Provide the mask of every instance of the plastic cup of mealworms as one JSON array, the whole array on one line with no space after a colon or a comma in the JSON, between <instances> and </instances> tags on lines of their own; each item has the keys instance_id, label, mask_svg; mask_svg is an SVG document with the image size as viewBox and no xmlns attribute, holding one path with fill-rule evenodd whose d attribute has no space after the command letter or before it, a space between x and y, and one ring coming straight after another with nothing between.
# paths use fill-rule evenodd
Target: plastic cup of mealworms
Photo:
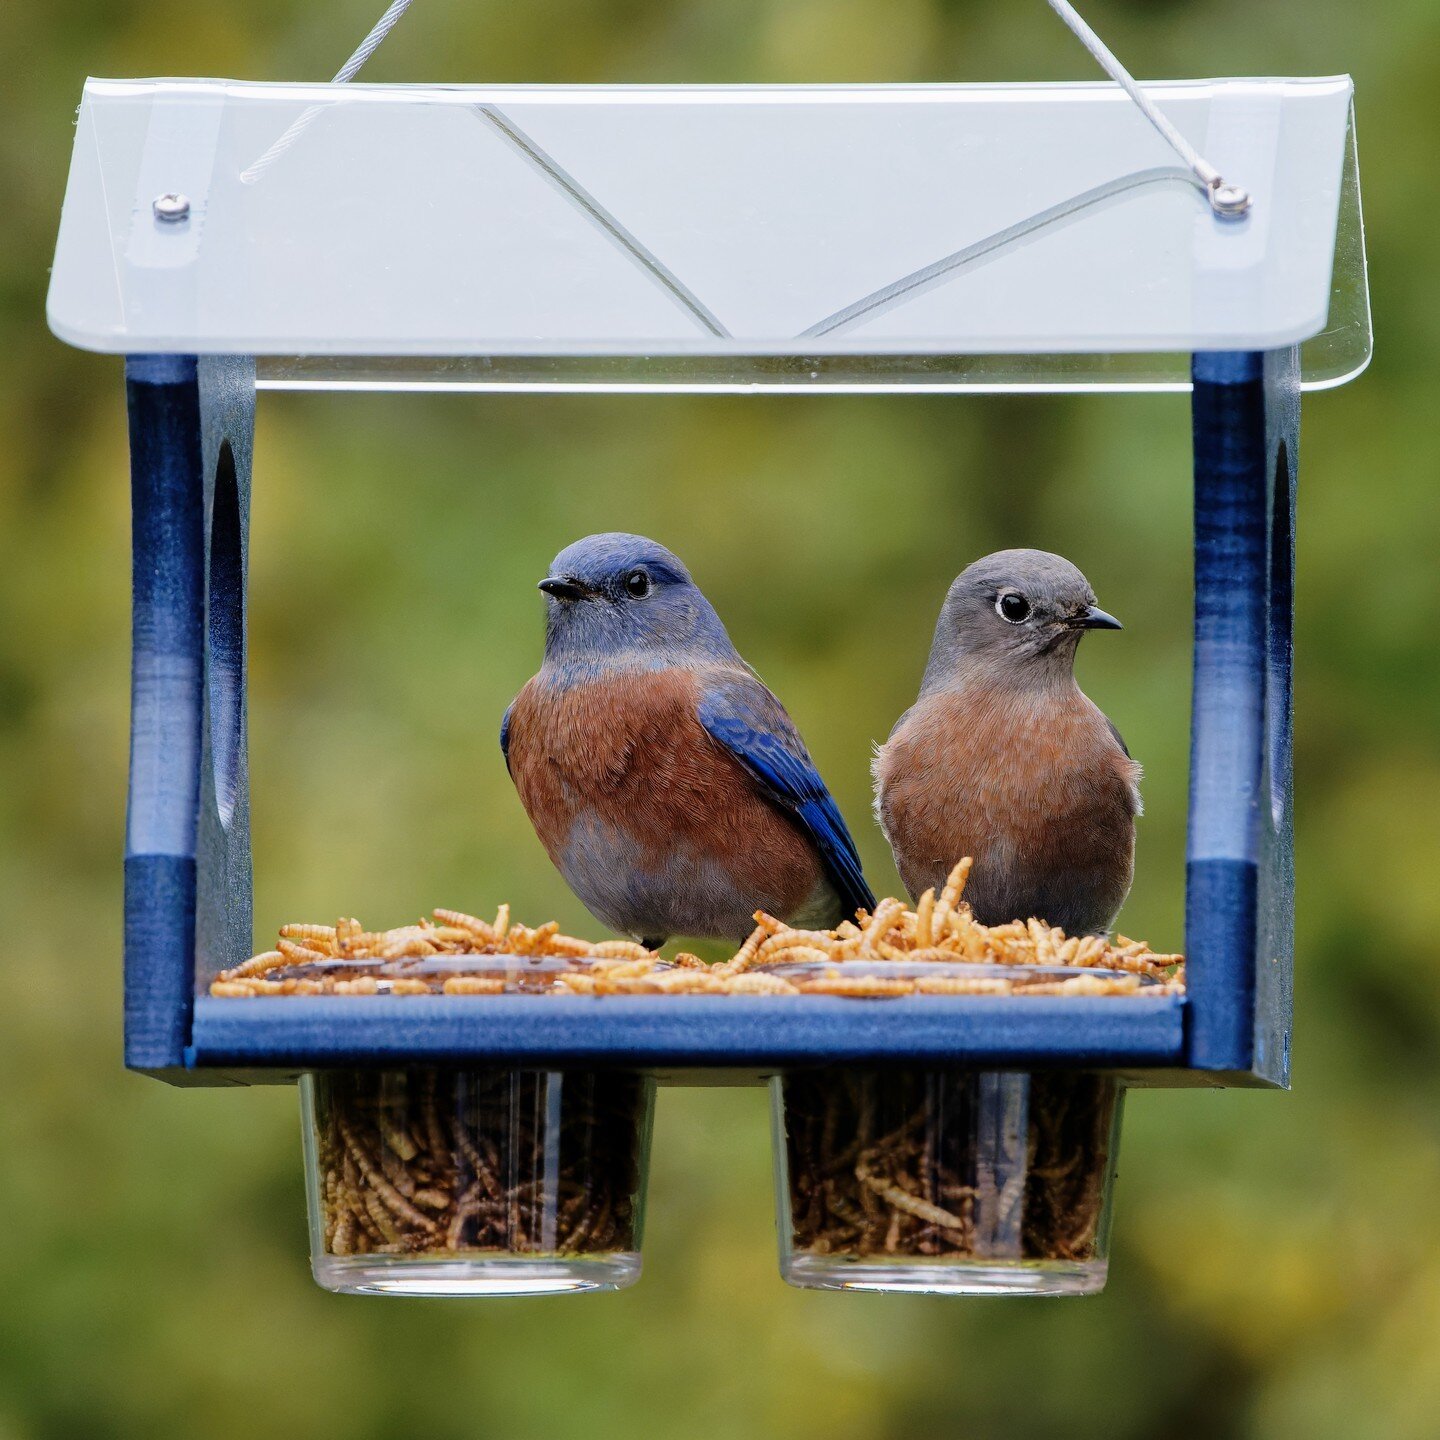
<instances>
[{"instance_id":1,"label":"plastic cup of mealworms","mask_svg":"<svg viewBox=\"0 0 1440 1440\"><path fill-rule=\"evenodd\" d=\"M319 1285L335 1292L422 1296L514 1296L625 1288L640 1277L644 1196L654 1097L653 1081L630 1073L419 1070L311 1073L300 1080L313 1275Z\"/></svg>"},{"instance_id":2,"label":"plastic cup of mealworms","mask_svg":"<svg viewBox=\"0 0 1440 1440\"><path fill-rule=\"evenodd\" d=\"M1069 1072L884 1071L827 1068L779 1075L772 1082L777 1209L782 1277L801 1288L964 1294L1075 1295L1097 1293L1105 1282L1122 1089L1113 1077Z\"/></svg>"}]
</instances>

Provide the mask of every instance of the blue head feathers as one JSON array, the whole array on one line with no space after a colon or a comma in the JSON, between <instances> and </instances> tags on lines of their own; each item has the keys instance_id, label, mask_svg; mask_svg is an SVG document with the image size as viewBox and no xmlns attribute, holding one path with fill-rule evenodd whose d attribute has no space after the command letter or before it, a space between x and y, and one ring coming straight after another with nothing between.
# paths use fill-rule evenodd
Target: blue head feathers
<instances>
[{"instance_id":1,"label":"blue head feathers","mask_svg":"<svg viewBox=\"0 0 1440 1440\"><path fill-rule=\"evenodd\" d=\"M660 544L639 535L616 532L588 536L558 553L539 587L547 596L546 662L584 668L615 661L643 666L670 664L682 658L733 659L737 656L722 623L677 556Z\"/></svg>"}]
</instances>

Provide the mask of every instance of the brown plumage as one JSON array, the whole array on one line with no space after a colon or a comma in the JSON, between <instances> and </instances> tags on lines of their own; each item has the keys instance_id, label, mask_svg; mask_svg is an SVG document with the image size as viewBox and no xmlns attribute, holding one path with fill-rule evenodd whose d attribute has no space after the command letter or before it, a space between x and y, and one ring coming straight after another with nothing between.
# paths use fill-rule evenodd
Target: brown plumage
<instances>
[{"instance_id":1,"label":"brown plumage","mask_svg":"<svg viewBox=\"0 0 1440 1440\"><path fill-rule=\"evenodd\" d=\"M1131 887L1140 771L1112 725L1080 689L1073 676L1073 657L1085 629L1120 627L1096 606L1088 582L1067 560L1038 551L1006 551L979 560L954 581L941 613L919 699L898 723L875 761L877 814L911 897L943 884L953 864L968 855L975 861L965 895L979 921L991 925L1035 917L1075 935L1108 931Z\"/></svg>"},{"instance_id":2,"label":"brown plumage","mask_svg":"<svg viewBox=\"0 0 1440 1440\"><path fill-rule=\"evenodd\" d=\"M1033 915L1075 934L1107 929L1131 886L1139 766L1127 755L1102 713L1072 682L1069 692L1042 706L993 688L930 696L909 711L876 758L879 822L895 849L900 874L912 897L943 883L955 861L968 855L976 861L965 893L979 921L993 925Z\"/></svg>"},{"instance_id":3,"label":"brown plumage","mask_svg":"<svg viewBox=\"0 0 1440 1440\"><path fill-rule=\"evenodd\" d=\"M509 716L508 761L523 804L549 856L590 909L617 929L630 931L629 910L662 908L672 922L665 933L744 935L756 907L781 916L800 914L825 886L821 863L799 823L760 796L753 779L734 756L708 734L697 718L699 686L694 672L669 669L621 675L562 689L537 676L522 689Z\"/></svg>"}]
</instances>

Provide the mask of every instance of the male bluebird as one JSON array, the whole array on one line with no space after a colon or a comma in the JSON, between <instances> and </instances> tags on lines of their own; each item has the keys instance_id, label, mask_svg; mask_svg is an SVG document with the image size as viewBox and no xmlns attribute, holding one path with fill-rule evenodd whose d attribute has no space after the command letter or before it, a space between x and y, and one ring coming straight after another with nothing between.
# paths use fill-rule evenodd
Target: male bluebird
<instances>
[{"instance_id":1,"label":"male bluebird","mask_svg":"<svg viewBox=\"0 0 1440 1440\"><path fill-rule=\"evenodd\" d=\"M993 925L1034 916L1076 935L1107 933L1131 886L1140 771L1114 726L1081 691L1072 673L1079 640L1087 629L1120 629L1120 622L1096 607L1094 593L1079 569L1058 555L1023 549L998 552L974 562L954 581L943 604L917 702L900 718L875 761L876 812L911 896L943 883L954 863L968 855L975 863L964 895L978 920Z\"/></svg>"},{"instance_id":2,"label":"male bluebird","mask_svg":"<svg viewBox=\"0 0 1440 1440\"><path fill-rule=\"evenodd\" d=\"M500 733L507 766L541 842L573 891L599 920L654 947L673 935L740 940L753 928L753 913L760 908L800 926L831 926L874 904L852 838L786 711L741 659L715 611L674 554L643 536L615 533L590 536L560 552L539 587L547 596L544 664L508 709Z\"/></svg>"}]
</instances>

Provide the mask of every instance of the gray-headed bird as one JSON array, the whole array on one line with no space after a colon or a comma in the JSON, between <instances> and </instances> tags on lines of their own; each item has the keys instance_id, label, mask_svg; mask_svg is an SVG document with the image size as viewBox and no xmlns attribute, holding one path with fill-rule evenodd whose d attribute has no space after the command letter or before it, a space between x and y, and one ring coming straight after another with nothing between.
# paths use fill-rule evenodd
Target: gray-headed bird
<instances>
[{"instance_id":1,"label":"gray-headed bird","mask_svg":"<svg viewBox=\"0 0 1440 1440\"><path fill-rule=\"evenodd\" d=\"M953 865L967 855L975 862L964 896L980 923L994 925L1035 917L1072 935L1107 933L1131 887L1140 772L1114 725L1080 689L1072 670L1079 641L1087 630L1122 628L1102 609L1081 571L1059 555L1016 548L977 560L954 581L943 604L917 701L898 721L874 763L877 814L911 897L943 884Z\"/></svg>"}]
</instances>

